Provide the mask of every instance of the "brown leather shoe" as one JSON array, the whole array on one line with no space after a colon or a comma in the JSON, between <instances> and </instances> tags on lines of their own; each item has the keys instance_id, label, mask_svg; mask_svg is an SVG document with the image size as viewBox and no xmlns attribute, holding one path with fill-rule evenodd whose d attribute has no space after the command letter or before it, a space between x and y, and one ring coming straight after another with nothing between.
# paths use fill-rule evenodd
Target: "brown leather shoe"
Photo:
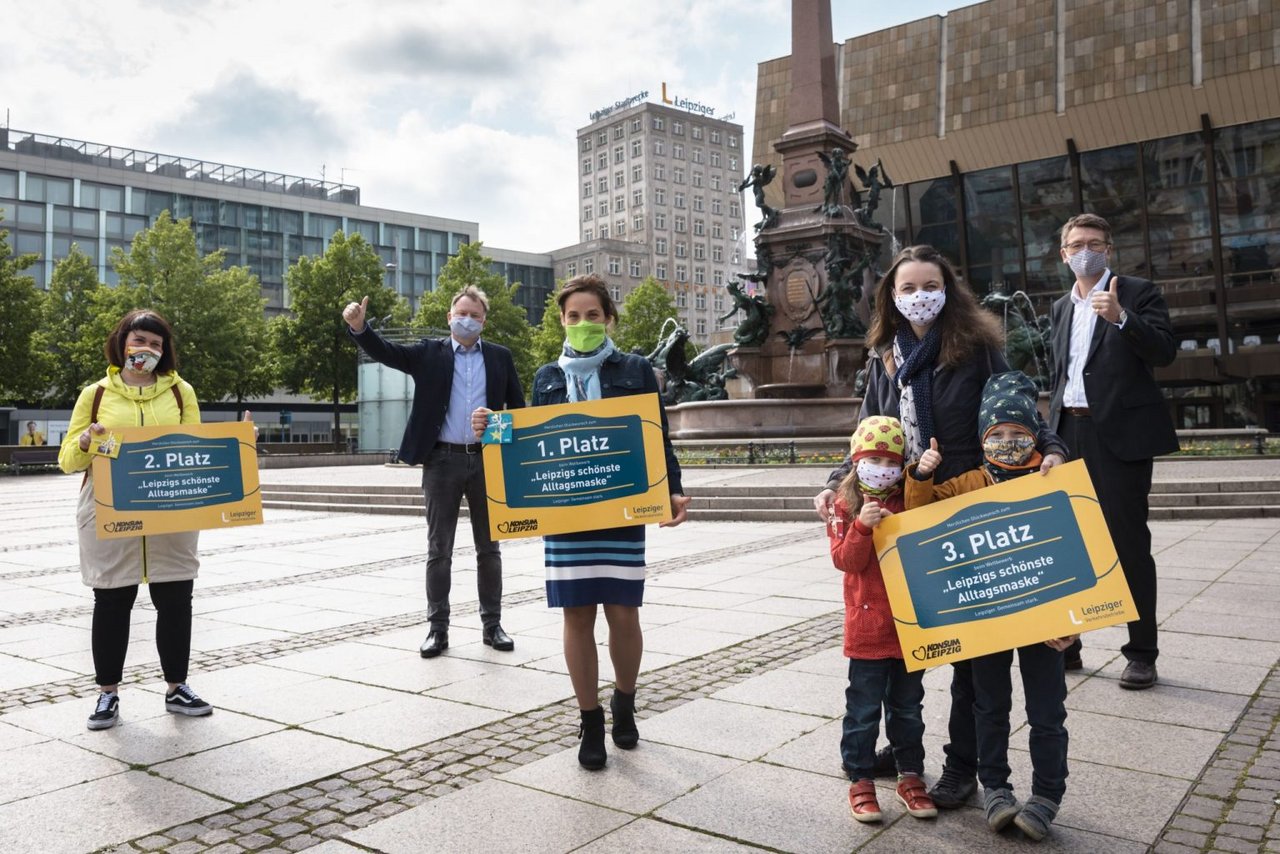
<instances>
[{"instance_id":1,"label":"brown leather shoe","mask_svg":"<svg viewBox=\"0 0 1280 854\"><path fill-rule=\"evenodd\" d=\"M883 816L877 800L875 785L873 780L865 779L853 783L850 787L848 796L851 814L858 821L864 823L871 823L880 822Z\"/></svg>"},{"instance_id":2,"label":"brown leather shoe","mask_svg":"<svg viewBox=\"0 0 1280 854\"><path fill-rule=\"evenodd\" d=\"M900 777L896 790L896 798L905 808L910 815L917 818L931 818L937 816L937 808L929 794L923 781L919 775L913 774L904 774Z\"/></svg>"}]
</instances>

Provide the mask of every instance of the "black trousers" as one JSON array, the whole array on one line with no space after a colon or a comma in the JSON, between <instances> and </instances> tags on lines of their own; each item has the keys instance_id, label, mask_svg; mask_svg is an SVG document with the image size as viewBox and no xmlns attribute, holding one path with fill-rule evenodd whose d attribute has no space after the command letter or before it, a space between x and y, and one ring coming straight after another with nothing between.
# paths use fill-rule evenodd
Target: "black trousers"
<instances>
[{"instance_id":1,"label":"black trousers","mask_svg":"<svg viewBox=\"0 0 1280 854\"><path fill-rule=\"evenodd\" d=\"M182 683L187 681L190 655L193 580L168 582L154 582L147 585L151 600L157 611L156 630L156 644L166 682ZM130 632L130 615L138 593L138 585L106 589L94 588L94 607L91 639L97 685L114 685L121 682Z\"/></svg>"},{"instance_id":2,"label":"black trousers","mask_svg":"<svg viewBox=\"0 0 1280 854\"><path fill-rule=\"evenodd\" d=\"M1061 421L1061 437L1071 451L1073 459L1084 459L1096 492L1139 616L1138 620L1128 623L1129 641L1120 650L1127 660L1154 663L1158 655L1156 614L1157 580L1155 561L1151 553L1151 532L1148 524L1149 502L1153 473L1153 460L1125 461L1115 456L1108 447L1105 434L1100 432L1091 418L1063 414Z\"/></svg>"},{"instance_id":3,"label":"black trousers","mask_svg":"<svg viewBox=\"0 0 1280 854\"><path fill-rule=\"evenodd\" d=\"M463 497L467 500L473 540L476 551L478 602L482 625L488 627L499 623L502 591L502 562L498 543L490 538L487 502L482 455L452 451L437 445L424 465L423 483L428 534L428 554L426 566L427 616L430 630L448 630L450 619L451 570L456 531Z\"/></svg>"}]
</instances>

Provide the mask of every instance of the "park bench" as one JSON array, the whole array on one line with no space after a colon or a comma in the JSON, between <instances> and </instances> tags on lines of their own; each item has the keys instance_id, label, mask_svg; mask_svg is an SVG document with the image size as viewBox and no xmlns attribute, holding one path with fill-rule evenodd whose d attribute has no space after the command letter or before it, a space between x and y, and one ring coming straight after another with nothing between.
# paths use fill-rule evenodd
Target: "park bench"
<instances>
[{"instance_id":1,"label":"park bench","mask_svg":"<svg viewBox=\"0 0 1280 854\"><path fill-rule=\"evenodd\" d=\"M10 467L12 474L17 475L22 473L23 468L32 469L57 468L59 451L58 446L43 446L19 449L12 451L10 455Z\"/></svg>"}]
</instances>

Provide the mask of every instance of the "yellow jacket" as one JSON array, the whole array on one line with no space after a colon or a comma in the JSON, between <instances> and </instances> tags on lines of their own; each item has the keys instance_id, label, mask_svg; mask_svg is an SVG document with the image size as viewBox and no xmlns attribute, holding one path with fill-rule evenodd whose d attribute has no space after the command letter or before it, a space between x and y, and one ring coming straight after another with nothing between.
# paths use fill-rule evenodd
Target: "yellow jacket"
<instances>
[{"instance_id":1,"label":"yellow jacket","mask_svg":"<svg viewBox=\"0 0 1280 854\"><path fill-rule=\"evenodd\" d=\"M23 433L19 440L19 446L46 445L46 440L42 432L37 431L34 433Z\"/></svg>"},{"instance_id":2,"label":"yellow jacket","mask_svg":"<svg viewBox=\"0 0 1280 854\"><path fill-rule=\"evenodd\" d=\"M90 424L94 400L99 388L103 389L96 420L108 429L133 426L171 425L200 422L199 406L193 388L174 372L158 375L154 385L143 387L127 386L120 377L120 369L111 366L102 380L83 389L76 403L59 456L59 465L66 473L88 471L81 489L77 510L77 522L82 581L92 588L115 588L150 582L182 581L193 579L198 575L198 531L114 539L99 539L97 529L91 454L79 449L79 437ZM184 402L180 411L175 388Z\"/></svg>"}]
</instances>

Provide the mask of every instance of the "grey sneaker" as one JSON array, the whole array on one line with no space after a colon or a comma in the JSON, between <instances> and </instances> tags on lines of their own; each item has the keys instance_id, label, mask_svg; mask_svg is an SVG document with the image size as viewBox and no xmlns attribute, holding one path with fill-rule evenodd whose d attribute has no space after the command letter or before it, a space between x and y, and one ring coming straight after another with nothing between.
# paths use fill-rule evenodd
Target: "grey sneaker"
<instances>
[{"instance_id":1,"label":"grey sneaker","mask_svg":"<svg viewBox=\"0 0 1280 854\"><path fill-rule=\"evenodd\" d=\"M1046 798L1033 795L1024 805L1013 820L1015 825L1026 835L1034 841L1040 841L1048 834L1050 827L1059 809L1059 805Z\"/></svg>"},{"instance_id":2,"label":"grey sneaker","mask_svg":"<svg viewBox=\"0 0 1280 854\"><path fill-rule=\"evenodd\" d=\"M204 716L213 713L213 707L194 693L184 682L165 696L165 707L168 712L190 716Z\"/></svg>"},{"instance_id":3,"label":"grey sneaker","mask_svg":"<svg viewBox=\"0 0 1280 854\"><path fill-rule=\"evenodd\" d=\"M990 829L996 832L1003 830L1019 813L1018 803L1011 790L1006 788L986 790L984 796L984 809L986 820Z\"/></svg>"},{"instance_id":4,"label":"grey sneaker","mask_svg":"<svg viewBox=\"0 0 1280 854\"><path fill-rule=\"evenodd\" d=\"M87 726L88 730L101 730L114 727L119 721L119 700L117 692L104 692L100 692L94 712L88 717Z\"/></svg>"}]
</instances>

